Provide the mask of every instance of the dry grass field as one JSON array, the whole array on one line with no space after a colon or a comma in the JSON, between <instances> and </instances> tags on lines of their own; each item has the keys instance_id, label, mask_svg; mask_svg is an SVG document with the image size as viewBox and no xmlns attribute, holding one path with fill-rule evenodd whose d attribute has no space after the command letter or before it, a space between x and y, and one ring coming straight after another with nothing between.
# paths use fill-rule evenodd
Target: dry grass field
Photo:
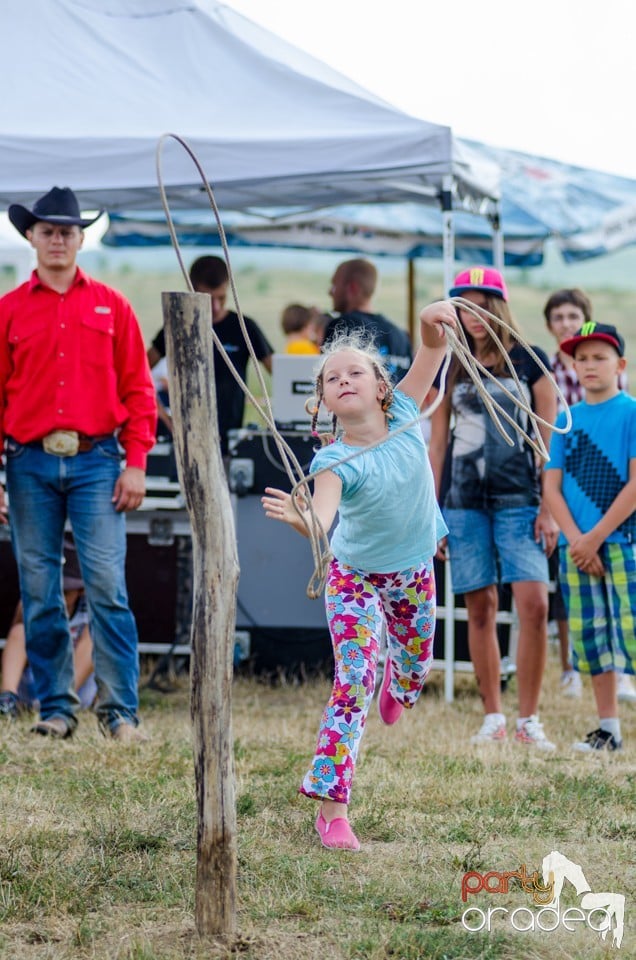
<instances>
[{"instance_id":1,"label":"dry grass field","mask_svg":"<svg viewBox=\"0 0 636 960\"><path fill-rule=\"evenodd\" d=\"M513 743L476 748L466 741L482 715L471 676L458 677L456 702L445 704L437 673L414 711L393 728L382 727L374 704L363 743L350 815L363 845L360 854L322 850L312 827L316 805L296 792L313 747L320 712L328 692L327 680L270 684L254 678L236 678L233 691L234 748L238 819L239 872L238 936L228 943L197 937L193 921L196 848L196 822L187 683L174 693L143 692L142 717L152 741L127 749L99 737L93 716L84 715L75 739L57 743L30 736L27 717L0 730L0 957L7 960L202 960L241 957L251 960L596 960L609 957L636 957L636 705L623 709L625 752L613 757L583 757L570 751L571 740L591 728L593 713L589 685L581 702L559 699L556 655L553 649L544 687L542 717L559 750L553 755L537 754ZM462 876L467 872L540 870L543 857L555 849L582 866L592 890L626 895L625 935L619 952L582 923L571 932L516 931L502 912L487 931L470 933L461 922L466 907L532 907L531 897L512 882L508 894L477 894L462 904ZM579 905L573 886L565 884L560 911ZM515 680L503 695L509 720L515 716Z\"/></svg>"}]
</instances>

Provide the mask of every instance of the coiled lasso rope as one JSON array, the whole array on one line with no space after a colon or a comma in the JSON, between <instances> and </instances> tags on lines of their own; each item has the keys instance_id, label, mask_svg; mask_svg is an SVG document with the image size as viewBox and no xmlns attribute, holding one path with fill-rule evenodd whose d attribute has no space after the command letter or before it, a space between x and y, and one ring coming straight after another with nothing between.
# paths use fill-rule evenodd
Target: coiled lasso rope
<instances>
[{"instance_id":1,"label":"coiled lasso rope","mask_svg":"<svg viewBox=\"0 0 636 960\"><path fill-rule=\"evenodd\" d=\"M193 150L183 138L173 133L166 133L159 138L156 151L156 169L161 200L173 246L188 290L195 292L182 256L164 185L161 164L163 148L167 140L172 139L181 145L191 158L199 174L213 211L227 265L232 294L243 337L255 370L265 403L260 403L238 373L212 325L213 342L229 369L232 375L269 429L275 442L286 473L294 489L294 493L308 481L294 452L279 432L276 425L261 367L248 334L235 283L227 241L214 194L203 169ZM310 496L307 496L307 506L313 520L307 530L314 559L317 566L320 558L329 552L328 538L314 512Z\"/></svg>"},{"instance_id":2,"label":"coiled lasso rope","mask_svg":"<svg viewBox=\"0 0 636 960\"><path fill-rule=\"evenodd\" d=\"M370 451L431 416L444 399L446 380L452 354L466 370L498 432L510 447L516 443L501 422L502 417L544 462L550 457L538 425L554 432L568 433L572 422L569 407L551 372L534 350L515 329L485 309L461 297L449 298L449 302L458 308L469 313L485 326L501 353L515 385L516 393L509 391L493 373L473 356L461 323L454 329L443 323L449 350L442 365L438 395L434 402L423 412L376 442L360 448L322 469L306 475L292 450L277 428L262 371L247 331L236 288L226 237L213 191L195 154L185 140L177 134L165 133L159 140L156 153L156 165L159 190L173 246L188 289L195 292L182 257L164 186L161 166L162 150L167 139L174 139L186 150L199 173L213 211L227 264L232 294L242 333L265 401L263 406L252 393L238 373L212 325L213 341L235 379L271 432L292 487L291 502L306 527L314 562L314 571L307 587L307 597L314 599L323 594L331 555L327 534L314 511L309 484L319 475ZM508 332L533 359L550 382L566 414L566 424L562 429L538 416L525 397L522 385L506 348L488 321L493 321ZM534 438L491 396L482 381L482 376L495 383L519 410L525 413Z\"/></svg>"}]
</instances>

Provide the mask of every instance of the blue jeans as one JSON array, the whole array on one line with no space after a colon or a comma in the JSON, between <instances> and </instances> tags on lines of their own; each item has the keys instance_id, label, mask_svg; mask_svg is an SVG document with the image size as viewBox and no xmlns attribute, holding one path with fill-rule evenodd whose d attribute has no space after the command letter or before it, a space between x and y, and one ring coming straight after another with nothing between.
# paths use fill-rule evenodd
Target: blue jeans
<instances>
[{"instance_id":1,"label":"blue jeans","mask_svg":"<svg viewBox=\"0 0 636 960\"><path fill-rule=\"evenodd\" d=\"M71 457L59 457L8 438L6 446L6 471L12 541L17 563L23 604L27 654L43 719L61 715L74 729L78 702L74 689L73 654L62 589L63 536L66 519L70 521L86 592L98 690L97 714L101 728L113 731L122 721L137 725L139 661L137 628L129 606L125 578L126 531L125 514L116 512L111 498L120 470L120 457L115 437L96 444L91 451Z\"/></svg>"}]
</instances>

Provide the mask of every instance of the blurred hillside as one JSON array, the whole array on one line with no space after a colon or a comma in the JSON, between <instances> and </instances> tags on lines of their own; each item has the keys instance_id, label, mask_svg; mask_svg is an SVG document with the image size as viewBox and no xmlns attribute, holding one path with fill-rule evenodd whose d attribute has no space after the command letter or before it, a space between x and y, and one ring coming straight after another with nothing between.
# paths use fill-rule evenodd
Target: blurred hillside
<instances>
[{"instance_id":1,"label":"blurred hillside","mask_svg":"<svg viewBox=\"0 0 636 960\"><path fill-rule=\"evenodd\" d=\"M534 269L507 271L511 305L515 316L529 340L549 350L552 344L543 320L543 306L551 291L563 286L581 286L592 298L595 319L616 324L627 339L627 355L636 364L636 249L631 247L612 255L575 266L564 264L556 251L548 252L544 266ZM346 255L279 250L237 250L230 253L242 312L259 321L275 348L283 347L279 319L283 307L293 301L315 306L324 311L331 307L328 291L333 270ZM83 255L86 269L124 292L136 309L148 343L161 325L161 291L186 289L174 252L165 249L140 251L146 269L142 272L132 266L129 257L121 259L115 268L111 258L103 258L101 253ZM375 259L380 273L380 284L374 300L377 309L402 326L407 325L407 264L402 258ZM444 295L441 263L419 261L416 266L416 303L420 306ZM184 255L187 267L202 251L187 250ZM118 258L131 251L116 251ZM96 258L94 263L87 263L88 256Z\"/></svg>"},{"instance_id":2,"label":"blurred hillside","mask_svg":"<svg viewBox=\"0 0 636 960\"><path fill-rule=\"evenodd\" d=\"M549 293L561 286L581 286L592 297L595 319L616 324L626 338L628 358L636 365L636 249L632 247L611 255L574 266L564 264L556 251L548 251L544 267L506 272L513 312L529 341L550 350L553 343L545 328L542 310ZM283 346L279 320L283 307L290 302L310 304L327 311L331 304L327 293L334 268L347 255L304 251L237 249L230 252L240 304L243 312L259 322L276 349ZM161 325L161 291L186 289L174 252L169 247L152 250L90 250L82 253L80 263L91 274L121 290L131 301L139 317L146 341L150 342ZM375 299L376 308L402 326L407 326L407 268L404 259L376 258L381 280ZM419 306L444 295L440 261L417 261L416 297ZM10 271L0 272L0 293L12 288L16 280ZM212 250L184 250L186 266L202 253Z\"/></svg>"}]
</instances>

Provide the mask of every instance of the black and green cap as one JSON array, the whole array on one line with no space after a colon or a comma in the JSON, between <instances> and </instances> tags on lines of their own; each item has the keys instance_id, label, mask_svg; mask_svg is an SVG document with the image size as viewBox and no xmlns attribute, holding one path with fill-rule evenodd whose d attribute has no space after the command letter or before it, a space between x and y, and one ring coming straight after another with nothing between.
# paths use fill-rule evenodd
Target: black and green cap
<instances>
[{"instance_id":1,"label":"black and green cap","mask_svg":"<svg viewBox=\"0 0 636 960\"><path fill-rule=\"evenodd\" d=\"M623 357L625 352L625 343L623 338L618 332L616 326L589 321L584 324L577 332L574 336L560 343L559 349L570 356L574 356L575 348L582 342L590 340L600 340L610 343L617 351L620 357Z\"/></svg>"}]
</instances>

